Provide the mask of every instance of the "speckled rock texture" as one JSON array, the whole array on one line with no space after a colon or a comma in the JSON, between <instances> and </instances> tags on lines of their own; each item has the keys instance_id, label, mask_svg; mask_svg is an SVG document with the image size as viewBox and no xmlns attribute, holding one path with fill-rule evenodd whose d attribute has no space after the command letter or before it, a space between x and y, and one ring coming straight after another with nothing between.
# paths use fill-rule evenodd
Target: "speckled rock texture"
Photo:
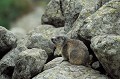
<instances>
[{"instance_id":1,"label":"speckled rock texture","mask_svg":"<svg viewBox=\"0 0 120 79\"><path fill-rule=\"evenodd\" d=\"M16 38L14 34L9 31L5 28L1 26L0 27L0 56L1 54L0 59L8 52L13 48L14 48L16 44L15 45L16 41Z\"/></svg>"},{"instance_id":2,"label":"speckled rock texture","mask_svg":"<svg viewBox=\"0 0 120 79\"><path fill-rule=\"evenodd\" d=\"M77 20L77 25L80 26L78 25L82 23L78 23L82 20L84 20L84 19L92 14L97 10L104 4L110 0L95 0L97 1L93 0L89 1L90 0L51 0L46 9L45 12L42 17L42 23L44 24L48 24L52 25L56 27L65 27L65 31L67 32L71 31L69 30L74 26L75 28L75 25L73 25L76 20Z\"/></svg>"},{"instance_id":3,"label":"speckled rock texture","mask_svg":"<svg viewBox=\"0 0 120 79\"><path fill-rule=\"evenodd\" d=\"M5 75L0 75L0 79L10 79L10 77Z\"/></svg>"},{"instance_id":4,"label":"speckled rock texture","mask_svg":"<svg viewBox=\"0 0 120 79\"><path fill-rule=\"evenodd\" d=\"M9 50L11 51L7 53L0 61L0 75L5 74L6 76L10 75L11 78L15 65L15 61L17 61L15 59L19 56L17 55L28 48L25 46L25 40L23 39L19 39L17 42L17 47L12 49L13 50Z\"/></svg>"},{"instance_id":5,"label":"speckled rock texture","mask_svg":"<svg viewBox=\"0 0 120 79\"><path fill-rule=\"evenodd\" d=\"M41 72L42 69L48 57L48 56L45 51L45 50L33 48L34 49L29 49L22 52L18 55L18 57L15 62L15 67L14 72L12 78L13 79L30 79L34 76Z\"/></svg>"},{"instance_id":6,"label":"speckled rock texture","mask_svg":"<svg viewBox=\"0 0 120 79\"><path fill-rule=\"evenodd\" d=\"M62 6L61 8L62 4L60 0L51 0L47 6L45 11L41 19L42 24L48 24L52 25L56 27L63 27L65 23L64 18L62 11Z\"/></svg>"},{"instance_id":7,"label":"speckled rock texture","mask_svg":"<svg viewBox=\"0 0 120 79\"><path fill-rule=\"evenodd\" d=\"M72 65L65 61L63 62L59 65L55 67L44 71L35 77L31 79L107 79L109 78L105 76L100 74L98 71L93 70L93 69L82 66Z\"/></svg>"},{"instance_id":8,"label":"speckled rock texture","mask_svg":"<svg viewBox=\"0 0 120 79\"><path fill-rule=\"evenodd\" d=\"M55 67L59 65L64 61L63 57L58 57L52 60L46 64L44 65L44 69L42 70L47 70Z\"/></svg>"},{"instance_id":9,"label":"speckled rock texture","mask_svg":"<svg viewBox=\"0 0 120 79\"><path fill-rule=\"evenodd\" d=\"M97 36L93 38L92 38L91 42L92 42L91 46L94 51L95 54L103 66L106 71L115 79L120 79L120 36L118 35L119 36L113 35L104 35L102 36Z\"/></svg>"},{"instance_id":10,"label":"speckled rock texture","mask_svg":"<svg viewBox=\"0 0 120 79\"><path fill-rule=\"evenodd\" d=\"M77 34L82 36L83 37L87 38L85 39L90 39L90 38L95 36L96 35L107 33L108 33L107 30L110 30L109 34L111 32L116 33L114 31L116 30L114 29L118 29L117 25L118 27L119 23L119 11L120 13L119 8L119 0L107 0L105 1L101 0L100 2L101 4L99 5L102 5L97 7L99 7L98 10L96 10L91 13L90 14L88 9L88 13L89 14L88 16L84 14L87 14L87 13L84 13L84 11L82 16L85 16L83 17L79 16L77 20L75 22L72 29L69 33L68 35L72 37L73 38L77 37ZM113 28L113 27L115 24L116 28ZM112 25L110 24L113 23ZM112 29L114 30L113 32ZM109 1L109 3L107 2ZM85 10L87 10L86 8Z\"/></svg>"},{"instance_id":11,"label":"speckled rock texture","mask_svg":"<svg viewBox=\"0 0 120 79\"><path fill-rule=\"evenodd\" d=\"M64 34L64 32L63 28L54 28L53 26L49 25L41 25L37 27L28 34L27 47L30 48L40 48L44 50L45 50L48 55L52 54L54 50L54 45L51 41L51 38L55 36L60 34Z\"/></svg>"},{"instance_id":12,"label":"speckled rock texture","mask_svg":"<svg viewBox=\"0 0 120 79\"><path fill-rule=\"evenodd\" d=\"M89 17L86 19L85 20L83 26L82 24L82 28L81 26L79 30L79 35L80 35L85 38L89 40L93 37L98 35L111 34L120 35L120 30L119 32L120 28L119 26L120 24L120 1L118 0L113 0L104 5L97 11Z\"/></svg>"}]
</instances>

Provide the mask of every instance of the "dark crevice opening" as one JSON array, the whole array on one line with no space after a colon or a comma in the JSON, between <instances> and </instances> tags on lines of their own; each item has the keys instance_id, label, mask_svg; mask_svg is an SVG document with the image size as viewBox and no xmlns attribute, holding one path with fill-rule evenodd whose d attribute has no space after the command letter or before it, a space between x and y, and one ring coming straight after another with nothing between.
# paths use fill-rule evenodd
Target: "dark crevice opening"
<instances>
[{"instance_id":1,"label":"dark crevice opening","mask_svg":"<svg viewBox=\"0 0 120 79\"><path fill-rule=\"evenodd\" d=\"M60 0L60 8L62 16L64 16L63 6L62 5L62 1Z\"/></svg>"},{"instance_id":2,"label":"dark crevice opening","mask_svg":"<svg viewBox=\"0 0 120 79\"><path fill-rule=\"evenodd\" d=\"M12 66L10 66L8 67L1 73L6 75L11 78L12 78L13 73L14 69L14 67Z\"/></svg>"},{"instance_id":3,"label":"dark crevice opening","mask_svg":"<svg viewBox=\"0 0 120 79\"><path fill-rule=\"evenodd\" d=\"M48 58L45 64L49 62L55 58L54 54L50 54L48 57Z\"/></svg>"},{"instance_id":4,"label":"dark crevice opening","mask_svg":"<svg viewBox=\"0 0 120 79\"><path fill-rule=\"evenodd\" d=\"M0 51L1 55L0 56L0 60L13 48L9 46L10 47L6 48L5 49L0 47Z\"/></svg>"}]
</instances>

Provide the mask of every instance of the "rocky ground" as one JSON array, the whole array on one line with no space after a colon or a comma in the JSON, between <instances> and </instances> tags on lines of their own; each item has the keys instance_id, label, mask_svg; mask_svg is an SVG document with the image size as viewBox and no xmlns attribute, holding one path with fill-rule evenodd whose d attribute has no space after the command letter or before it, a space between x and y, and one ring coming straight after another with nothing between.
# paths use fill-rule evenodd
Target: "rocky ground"
<instances>
[{"instance_id":1,"label":"rocky ground","mask_svg":"<svg viewBox=\"0 0 120 79\"><path fill-rule=\"evenodd\" d=\"M10 31L1 26L0 27L0 79L120 79L120 24L120 0L51 0L49 4L48 4L44 13L42 16L41 21L40 18L36 19L28 19L24 20L24 23L29 24L28 29L26 30L20 27L14 28L13 27ZM90 63L90 67L88 67L81 65L73 65L71 64L67 61L63 61L63 58L54 56L55 45L51 42L51 38L59 35L65 35L72 39L78 39L84 42L87 47L88 47L89 53L92 58ZM19 25L15 24L13 25L17 26ZM41 17L41 14L37 14L40 15Z\"/></svg>"}]
</instances>

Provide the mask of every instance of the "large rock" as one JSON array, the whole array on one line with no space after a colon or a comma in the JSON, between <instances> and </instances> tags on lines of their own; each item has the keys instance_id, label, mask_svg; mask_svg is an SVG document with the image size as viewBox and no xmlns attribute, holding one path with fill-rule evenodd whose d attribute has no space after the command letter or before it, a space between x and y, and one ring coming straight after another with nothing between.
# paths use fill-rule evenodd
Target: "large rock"
<instances>
[{"instance_id":1,"label":"large rock","mask_svg":"<svg viewBox=\"0 0 120 79\"><path fill-rule=\"evenodd\" d=\"M120 36L110 35L105 35L103 36L97 36L93 38L92 37L91 44L92 42L91 46L94 51L95 54L103 66L104 68L109 74L110 75L115 79L120 79Z\"/></svg>"},{"instance_id":2,"label":"large rock","mask_svg":"<svg viewBox=\"0 0 120 79\"><path fill-rule=\"evenodd\" d=\"M5 75L0 75L0 79L9 79L11 78Z\"/></svg>"},{"instance_id":3,"label":"large rock","mask_svg":"<svg viewBox=\"0 0 120 79\"><path fill-rule=\"evenodd\" d=\"M43 38L50 39L52 38L50 37L55 37L53 36L64 34L64 28L63 27L59 28L56 28L50 25L41 25L35 28L34 29L31 33L40 33L45 37Z\"/></svg>"},{"instance_id":4,"label":"large rock","mask_svg":"<svg viewBox=\"0 0 120 79\"><path fill-rule=\"evenodd\" d=\"M110 1L108 0L95 0L97 1L93 0L89 1L90 0L51 0L46 9L45 12L42 17L42 23L44 24L48 24L52 25L56 27L61 27L65 26L65 30L66 32L70 31L71 27L72 28L75 21L78 20L78 21L82 19L82 20L91 15L92 14L102 6L105 2ZM78 25L80 24L77 21Z\"/></svg>"},{"instance_id":5,"label":"large rock","mask_svg":"<svg viewBox=\"0 0 120 79\"><path fill-rule=\"evenodd\" d=\"M60 7L63 6L61 5L61 1L60 0L51 0L50 3L47 5L45 12L43 15L41 20L42 24L49 24L55 26L55 27L63 27L65 22L64 20L63 13L62 13L62 8ZM61 5L61 6L60 5Z\"/></svg>"},{"instance_id":6,"label":"large rock","mask_svg":"<svg viewBox=\"0 0 120 79\"><path fill-rule=\"evenodd\" d=\"M82 20L86 19L85 18L89 16L95 12L97 11L95 10L97 10L102 6L101 2L102 4L102 0L68 0L68 1L68 5L66 5L62 8L65 8L64 14L65 20L65 31L68 32L70 31L72 27L74 28L80 25ZM67 1L67 0L63 0L63 1Z\"/></svg>"},{"instance_id":7,"label":"large rock","mask_svg":"<svg viewBox=\"0 0 120 79\"><path fill-rule=\"evenodd\" d=\"M48 57L48 56L44 50L40 49L32 48L34 49L29 49L22 52L18 55L18 57L15 62L15 67L12 79L30 79L34 76L41 72L42 69L44 65L45 64Z\"/></svg>"},{"instance_id":8,"label":"large rock","mask_svg":"<svg viewBox=\"0 0 120 79\"><path fill-rule=\"evenodd\" d=\"M71 65L70 63L63 61L65 62L63 62L59 65L55 67L44 71L35 77L31 79L108 79L108 77L104 75L102 75L97 71L94 70L90 68L88 68L84 66Z\"/></svg>"},{"instance_id":9,"label":"large rock","mask_svg":"<svg viewBox=\"0 0 120 79\"><path fill-rule=\"evenodd\" d=\"M81 28L86 22L84 22L85 19L93 14L103 5L107 2L111 0L95 0L97 1L93 0L89 1L90 0L83 0L85 1L81 0L79 0L83 2L81 2L82 6L83 6L81 11L80 12L79 16L78 17L72 26L71 30L69 31L67 35L72 38L78 38L78 32ZM81 33L81 32L80 31L80 33Z\"/></svg>"},{"instance_id":10,"label":"large rock","mask_svg":"<svg viewBox=\"0 0 120 79\"><path fill-rule=\"evenodd\" d=\"M79 31L79 35L80 35L85 38L89 40L93 37L98 35L111 34L120 35L120 26L119 28L120 22L120 1L118 0L113 0L111 1L110 1L106 4L104 5L97 11L86 19L85 18L84 24L80 27Z\"/></svg>"},{"instance_id":11,"label":"large rock","mask_svg":"<svg viewBox=\"0 0 120 79\"><path fill-rule=\"evenodd\" d=\"M6 74L4 75L9 76L11 77L12 74L15 66L15 59L19 56L17 55L28 48L25 46L25 41L26 40L22 39L18 41L17 42L17 47L12 49L12 50L5 55L0 61L0 75Z\"/></svg>"},{"instance_id":12,"label":"large rock","mask_svg":"<svg viewBox=\"0 0 120 79\"><path fill-rule=\"evenodd\" d=\"M58 57L56 58L44 65L44 69L42 70L47 70L55 67L59 65L64 61L63 57Z\"/></svg>"},{"instance_id":13,"label":"large rock","mask_svg":"<svg viewBox=\"0 0 120 79\"><path fill-rule=\"evenodd\" d=\"M16 46L15 42L16 44L16 39L15 35L6 29L4 27L0 26L0 59L13 48Z\"/></svg>"},{"instance_id":14,"label":"large rock","mask_svg":"<svg viewBox=\"0 0 120 79\"><path fill-rule=\"evenodd\" d=\"M55 36L60 34L64 34L63 28L54 28L53 26L47 25L42 25L38 27L37 27L32 31L28 34L28 38L27 47L30 48L40 48L44 50L45 50L48 55L52 54L54 50L54 45L51 41L51 38Z\"/></svg>"}]
</instances>

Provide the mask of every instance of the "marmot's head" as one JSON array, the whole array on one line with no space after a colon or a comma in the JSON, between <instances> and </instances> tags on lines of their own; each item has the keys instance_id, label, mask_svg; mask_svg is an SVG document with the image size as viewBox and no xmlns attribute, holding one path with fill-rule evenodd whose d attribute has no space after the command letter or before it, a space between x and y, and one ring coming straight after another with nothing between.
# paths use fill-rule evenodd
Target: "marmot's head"
<instances>
[{"instance_id":1,"label":"marmot's head","mask_svg":"<svg viewBox=\"0 0 120 79\"><path fill-rule=\"evenodd\" d=\"M53 37L52 36L51 41L56 45L62 46L66 43L67 37L63 36L55 36L57 37Z\"/></svg>"},{"instance_id":2,"label":"marmot's head","mask_svg":"<svg viewBox=\"0 0 120 79\"><path fill-rule=\"evenodd\" d=\"M60 56L62 51L62 49L66 43L67 39L67 37L63 36L58 36L51 38L51 41L55 44L56 48L55 53L54 51L54 55L56 55Z\"/></svg>"}]
</instances>

